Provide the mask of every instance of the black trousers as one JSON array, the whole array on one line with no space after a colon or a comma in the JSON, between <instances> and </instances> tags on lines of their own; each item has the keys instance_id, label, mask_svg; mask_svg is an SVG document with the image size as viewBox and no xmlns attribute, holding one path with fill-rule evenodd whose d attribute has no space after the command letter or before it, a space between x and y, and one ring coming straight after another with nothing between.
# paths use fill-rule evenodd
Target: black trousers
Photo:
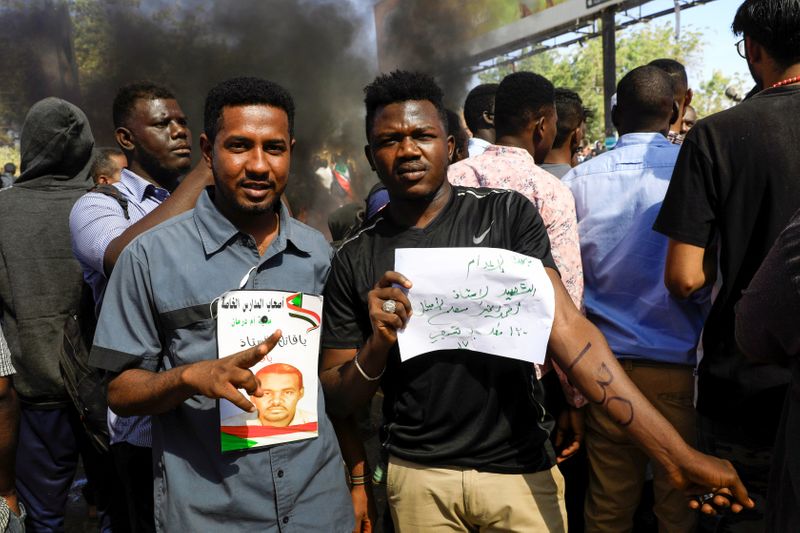
<instances>
[{"instance_id":1,"label":"black trousers","mask_svg":"<svg viewBox=\"0 0 800 533\"><path fill-rule=\"evenodd\" d=\"M130 523L130 532L135 533L155 533L154 521L153 482L153 472L152 449L133 445L123 442L111 445L111 452L124 489Z\"/></svg>"}]
</instances>

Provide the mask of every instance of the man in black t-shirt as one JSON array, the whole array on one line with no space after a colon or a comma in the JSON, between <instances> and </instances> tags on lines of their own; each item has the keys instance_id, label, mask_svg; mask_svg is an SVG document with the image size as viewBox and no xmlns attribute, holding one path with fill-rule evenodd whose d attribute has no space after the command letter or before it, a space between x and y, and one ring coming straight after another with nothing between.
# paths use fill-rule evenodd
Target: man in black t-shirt
<instances>
[{"instance_id":1,"label":"man in black t-shirt","mask_svg":"<svg viewBox=\"0 0 800 533\"><path fill-rule=\"evenodd\" d=\"M530 363L463 350L440 350L400 363L396 334L408 321L411 307L405 291L413 282L394 270L394 249L404 247L494 247L516 251L541 260L555 292L555 316L548 346L550 353L588 399L602 405L654 459L665 467L675 485L693 493L708 493L712 487L735 491L734 511L751 504L731 465L691 449L627 378L598 330L579 313L564 288L552 261L546 230L534 205L514 191L452 187L446 179L447 163L455 142L446 133L442 93L429 76L398 71L378 77L366 90L368 159L389 191L390 203L338 249L326 287L321 375L329 412L338 419L340 443L354 481L368 475L358 440L347 434L343 421L371 398L380 383L385 393L382 443L390 456L387 493L397 531L425 531L443 528L459 531L492 528L514 531L566 531L562 481L547 439L550 420L541 405L541 390ZM711 495L702 508L711 513L711 503L726 505L725 497ZM353 491L364 490L354 483Z\"/></svg>"},{"instance_id":2,"label":"man in black t-shirt","mask_svg":"<svg viewBox=\"0 0 800 533\"><path fill-rule=\"evenodd\" d=\"M782 418L775 445L769 488L764 532L800 532L800 491L796 485L800 475L800 452L797 445L800 440L800 337L797 333L797 325L800 321L800 223L800 209L792 218L788 226L779 236L736 307L736 339L743 352L755 360L777 362L791 366L792 381L784 403Z\"/></svg>"},{"instance_id":3,"label":"man in black t-shirt","mask_svg":"<svg viewBox=\"0 0 800 533\"><path fill-rule=\"evenodd\" d=\"M796 147L800 134L800 86L795 76L800 75L800 0L747 0L740 6L733 23L734 31L744 37L739 46L757 83L766 89L735 107L702 120L687 134L654 229L670 237L665 274L666 285L675 296L687 298L703 286L715 284L713 306L705 323L700 354L697 407L702 416L697 442L703 451L731 459L755 496L757 510L735 518L742 530L763 529L760 518L773 442L790 371L777 365L747 362L734 341L734 307L765 255L800 203L800 161Z\"/></svg>"}]
</instances>

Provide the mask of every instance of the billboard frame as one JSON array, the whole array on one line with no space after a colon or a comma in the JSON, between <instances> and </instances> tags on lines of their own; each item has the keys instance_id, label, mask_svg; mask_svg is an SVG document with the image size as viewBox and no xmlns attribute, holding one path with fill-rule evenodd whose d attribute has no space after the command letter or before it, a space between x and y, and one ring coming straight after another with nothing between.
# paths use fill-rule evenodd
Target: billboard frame
<instances>
[{"instance_id":1,"label":"billboard frame","mask_svg":"<svg viewBox=\"0 0 800 533\"><path fill-rule=\"evenodd\" d=\"M612 8L616 11L634 8L649 2L651 0L605 0L590 7L588 6L594 0L566 0L566 1L537 13L520 19L472 39L465 44L465 64L476 64L565 33L583 28L599 17L603 11Z\"/></svg>"}]
</instances>

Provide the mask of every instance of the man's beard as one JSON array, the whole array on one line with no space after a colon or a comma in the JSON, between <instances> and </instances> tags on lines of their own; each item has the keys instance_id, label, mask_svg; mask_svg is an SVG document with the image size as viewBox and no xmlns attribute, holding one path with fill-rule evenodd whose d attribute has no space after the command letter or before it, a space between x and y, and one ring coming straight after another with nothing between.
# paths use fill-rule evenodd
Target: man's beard
<instances>
[{"instance_id":1,"label":"man's beard","mask_svg":"<svg viewBox=\"0 0 800 533\"><path fill-rule=\"evenodd\" d=\"M281 201L281 195L277 194L272 202L267 204L243 204L239 202L234 193L232 197L227 194L229 192L226 188L216 187L216 183L220 182L216 174L212 169L214 175L215 187L215 194L219 195L223 198L230 209L239 213L249 215L261 215L271 213L278 213Z\"/></svg>"},{"instance_id":2,"label":"man's beard","mask_svg":"<svg viewBox=\"0 0 800 533\"><path fill-rule=\"evenodd\" d=\"M182 175L190 169L188 168L184 170L180 169L169 169L162 166L155 156L144 150L139 150L138 154L140 166L160 185L165 188L170 189L174 187L178 179Z\"/></svg>"}]
</instances>

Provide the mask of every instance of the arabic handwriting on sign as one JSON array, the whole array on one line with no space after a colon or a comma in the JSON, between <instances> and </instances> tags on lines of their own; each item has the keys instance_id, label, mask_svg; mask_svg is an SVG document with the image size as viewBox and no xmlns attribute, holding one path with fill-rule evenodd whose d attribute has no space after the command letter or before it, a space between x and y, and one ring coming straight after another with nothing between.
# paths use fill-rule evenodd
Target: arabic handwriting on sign
<instances>
[{"instance_id":1,"label":"arabic handwriting on sign","mask_svg":"<svg viewBox=\"0 0 800 533\"><path fill-rule=\"evenodd\" d=\"M435 343L448 337L456 336L460 336L462 333L461 328L455 325L450 325L450 329L443 329L438 332L429 334L429 339L430 337L432 343Z\"/></svg>"},{"instance_id":2,"label":"arabic handwriting on sign","mask_svg":"<svg viewBox=\"0 0 800 533\"><path fill-rule=\"evenodd\" d=\"M513 298L527 294L535 297L536 289L531 283L523 281L510 287L505 288L498 296L503 297L508 301L512 300Z\"/></svg>"},{"instance_id":3,"label":"arabic handwriting on sign","mask_svg":"<svg viewBox=\"0 0 800 533\"><path fill-rule=\"evenodd\" d=\"M527 331L522 329L521 327L509 326L509 331L508 335L511 336L521 336L526 335L529 333Z\"/></svg>"},{"instance_id":4,"label":"arabic handwriting on sign","mask_svg":"<svg viewBox=\"0 0 800 533\"><path fill-rule=\"evenodd\" d=\"M503 256L496 256L487 258L484 256L482 260L481 255L477 255L467 263L467 277L468 279L473 268L487 272L496 272L505 273Z\"/></svg>"},{"instance_id":5,"label":"arabic handwriting on sign","mask_svg":"<svg viewBox=\"0 0 800 533\"><path fill-rule=\"evenodd\" d=\"M468 288L452 290L453 298L458 299L479 300L485 298L488 293L488 285L484 285L481 289L475 290Z\"/></svg>"},{"instance_id":6,"label":"arabic handwriting on sign","mask_svg":"<svg viewBox=\"0 0 800 533\"><path fill-rule=\"evenodd\" d=\"M472 316L488 318L504 319L510 316L515 316L520 312L521 302L517 301L516 304L491 304L482 302L477 314Z\"/></svg>"},{"instance_id":7,"label":"arabic handwriting on sign","mask_svg":"<svg viewBox=\"0 0 800 533\"><path fill-rule=\"evenodd\" d=\"M450 317L447 315L462 313L470 309L470 306L462 307L457 307L451 304L448 308L443 306L438 312L428 316L427 320L428 324L435 325L449 325L452 321L457 319L457 317ZM441 317L444 317L441 322L439 319Z\"/></svg>"},{"instance_id":8,"label":"arabic handwriting on sign","mask_svg":"<svg viewBox=\"0 0 800 533\"><path fill-rule=\"evenodd\" d=\"M444 303L444 301L438 297L434 297L434 302L429 302L424 299L420 301L420 314L424 314L427 312L435 310L441 310Z\"/></svg>"}]
</instances>

